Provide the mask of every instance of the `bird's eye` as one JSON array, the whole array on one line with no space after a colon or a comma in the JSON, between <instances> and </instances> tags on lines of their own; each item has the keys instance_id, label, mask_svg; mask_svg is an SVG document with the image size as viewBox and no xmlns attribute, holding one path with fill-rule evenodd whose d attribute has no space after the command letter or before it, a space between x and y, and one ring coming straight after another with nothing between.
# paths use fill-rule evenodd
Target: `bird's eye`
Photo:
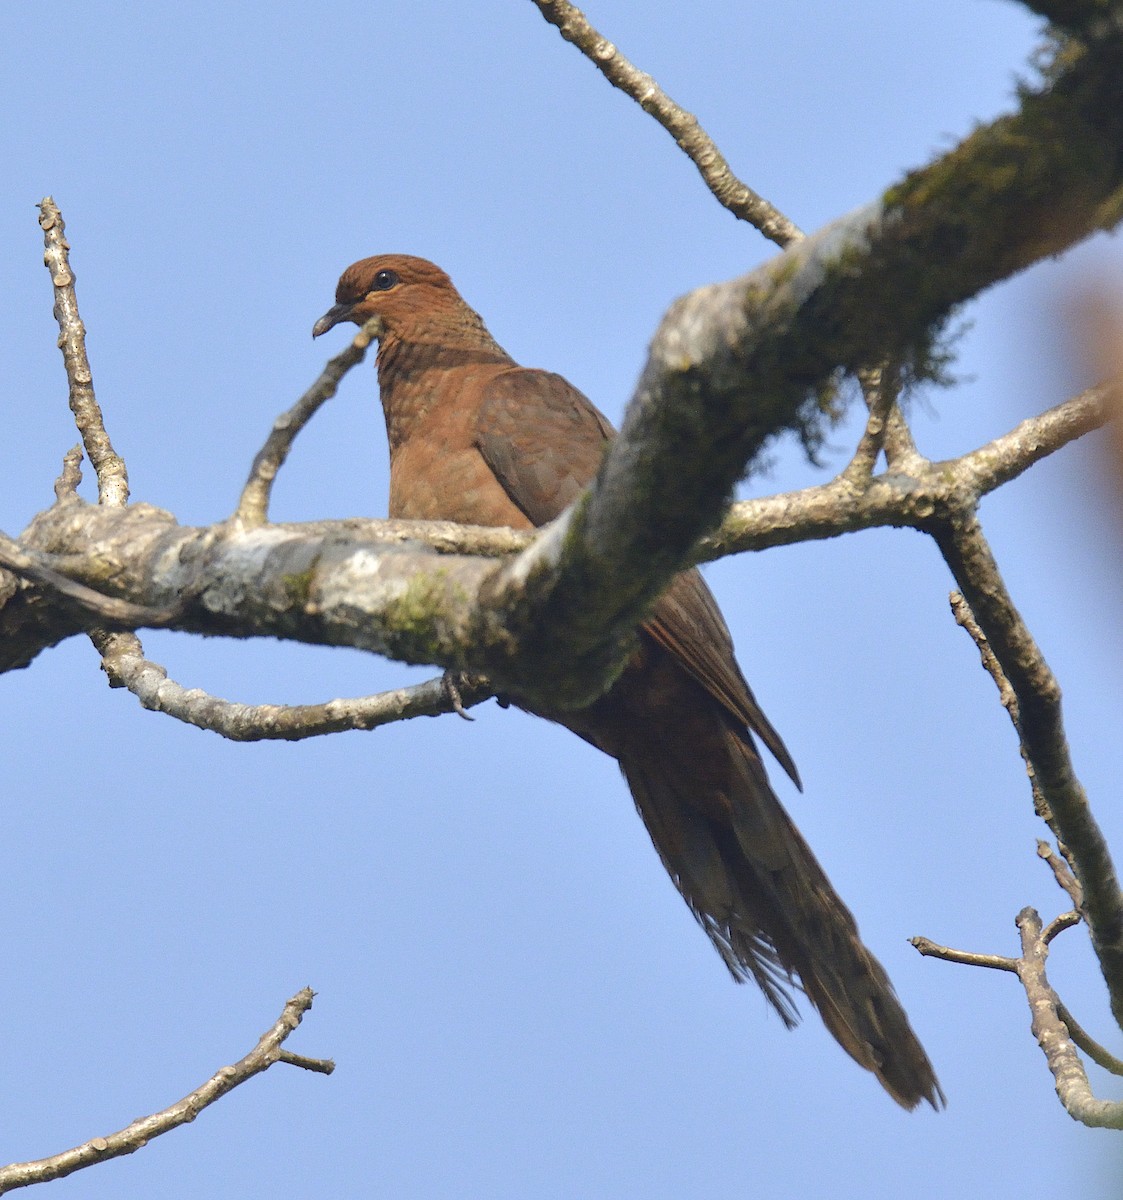
<instances>
[{"instance_id":1,"label":"bird's eye","mask_svg":"<svg viewBox=\"0 0 1123 1200\"><path fill-rule=\"evenodd\" d=\"M378 271L374 277L370 290L373 291L385 291L390 289L399 283L399 276L395 271L388 269L383 269Z\"/></svg>"}]
</instances>

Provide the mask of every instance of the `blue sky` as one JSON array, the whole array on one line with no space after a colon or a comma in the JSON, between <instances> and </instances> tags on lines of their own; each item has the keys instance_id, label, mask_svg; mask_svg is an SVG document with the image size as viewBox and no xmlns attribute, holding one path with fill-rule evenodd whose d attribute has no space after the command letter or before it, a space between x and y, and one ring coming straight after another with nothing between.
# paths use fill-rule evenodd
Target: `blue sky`
<instances>
[{"instance_id":1,"label":"blue sky","mask_svg":"<svg viewBox=\"0 0 1123 1200\"><path fill-rule=\"evenodd\" d=\"M1115 1135L1077 1128L1058 1106L1013 978L921 960L905 941L918 932L968 949L1015 953L1014 914L1029 902L1051 917L1063 900L1033 852L1037 828L1012 732L972 646L947 613L948 573L925 538L889 530L725 561L709 570L752 685L800 764L806 794L776 784L893 978L950 1098L946 1113L903 1114L835 1047L813 1016L789 1035L751 989L734 987L660 868L614 764L561 730L488 704L470 725L452 716L294 745L235 745L144 711L128 693L107 690L92 647L77 638L0 681L5 728L6 854L0 927L7 962L0 1161L48 1155L165 1105L244 1052L304 983L320 994L291 1048L340 1062L330 1080L278 1067L144 1152L50 1185L59 1196L718 1197L1114 1195ZM528 0L401 4L129 6L93 1L3 8L0 348L6 410L0 528L14 535L46 504L72 431L34 202L52 192L67 220L96 386L138 500L202 525L227 516L262 437L335 349L308 336L344 265L369 253L405 250L440 262L518 360L562 372L618 420L661 312L682 291L764 262L773 248L718 207L668 137L546 25ZM588 17L705 124L741 176L808 230L854 207L1005 108L1036 39L1036 22L1013 2L935 2L778 5L589 2ZM1061 678L1075 763L1119 852L1120 584L1096 445L1073 447L984 503L983 517L1009 586ZM1118 240L1102 239L996 289L965 310L956 388L912 401L920 447L935 458L968 450L1085 384L1066 349L1063 298L1091 275L1120 267ZM145 647L181 682L245 701L303 702L370 692L429 674L353 652L148 634ZM358 369L301 439L277 486L274 517L291 520L385 512L386 452L371 370ZM1051 979L1080 1020L1111 1044L1109 1011L1080 931L1055 943ZM784 490L828 477L785 442L744 494ZM826 471L844 464L854 424L838 429Z\"/></svg>"}]
</instances>

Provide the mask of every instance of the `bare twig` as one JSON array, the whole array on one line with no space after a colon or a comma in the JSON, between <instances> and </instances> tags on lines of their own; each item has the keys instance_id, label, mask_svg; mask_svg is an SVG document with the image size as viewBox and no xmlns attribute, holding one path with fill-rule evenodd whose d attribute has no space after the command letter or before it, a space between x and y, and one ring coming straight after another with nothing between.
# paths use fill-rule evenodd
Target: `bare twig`
<instances>
[{"instance_id":1,"label":"bare twig","mask_svg":"<svg viewBox=\"0 0 1123 1200\"><path fill-rule=\"evenodd\" d=\"M979 626L967 602L959 591L953 591L948 598L956 622L969 634L979 651L982 664L998 689L1000 702L1007 712L1017 732L1019 724L1019 712L1018 699L994 653L986 636ZM1025 765L1036 814L1047 823L1056 836L1061 837L1047 803L1038 784L1034 765L1027 748L1019 737L1019 751Z\"/></svg>"},{"instance_id":2,"label":"bare twig","mask_svg":"<svg viewBox=\"0 0 1123 1200\"><path fill-rule=\"evenodd\" d=\"M884 449L889 466L894 469L902 468L911 469L914 461L921 460L909 426L898 404L893 404L887 413L884 440Z\"/></svg>"},{"instance_id":3,"label":"bare twig","mask_svg":"<svg viewBox=\"0 0 1123 1200\"><path fill-rule=\"evenodd\" d=\"M932 532L978 625L1017 701L1016 730L1057 837L1071 857L1083 894L1083 908L1117 1022L1123 1027L1123 896L1108 846L1072 765L1064 729L1059 685L1010 597L971 505L957 513L954 519L936 526Z\"/></svg>"},{"instance_id":4,"label":"bare twig","mask_svg":"<svg viewBox=\"0 0 1123 1200\"><path fill-rule=\"evenodd\" d=\"M1042 414L1025 420L1009 432L957 460L967 486L978 496L985 495L1013 479L1034 464L1070 442L1104 425L1112 412L1112 405L1121 399L1121 388L1117 382L1106 382L1090 388Z\"/></svg>"},{"instance_id":5,"label":"bare twig","mask_svg":"<svg viewBox=\"0 0 1123 1200\"><path fill-rule=\"evenodd\" d=\"M320 704L296 705L248 705L221 699L197 689L188 689L167 678L166 669L144 657L138 640L98 634L94 638L112 687L124 687L135 694L145 708L167 714L183 722L236 741L297 740L349 730L370 730L385 724L424 715L433 716L458 710L441 677L408 687L356 699L336 699ZM458 698L462 709L482 702L493 693L485 680L462 683Z\"/></svg>"},{"instance_id":6,"label":"bare twig","mask_svg":"<svg viewBox=\"0 0 1123 1200\"><path fill-rule=\"evenodd\" d=\"M858 376L868 408L868 416L865 428L852 459L842 473L845 478L853 478L857 483L869 479L885 443L888 418L895 407L899 391L899 376L890 363L873 368L866 368L859 371Z\"/></svg>"},{"instance_id":7,"label":"bare twig","mask_svg":"<svg viewBox=\"0 0 1123 1200\"><path fill-rule=\"evenodd\" d=\"M64 455L62 472L56 480L54 488L57 503L66 503L77 499L77 489L82 479L82 474L80 466L82 458L82 450L80 446L74 446Z\"/></svg>"},{"instance_id":8,"label":"bare twig","mask_svg":"<svg viewBox=\"0 0 1123 1200\"><path fill-rule=\"evenodd\" d=\"M176 1103L153 1115L138 1119L122 1130L103 1137L96 1137L77 1147L44 1159L12 1164L0 1169L0 1194L23 1187L64 1177L86 1167L139 1150L152 1139L194 1120L199 1113L231 1090L280 1061L328 1074L334 1065L325 1060L313 1060L289 1054L281 1049L282 1044L297 1027L305 1013L311 1008L314 994L311 988L305 988L290 999L276 1022L260 1039L254 1049L237 1063L222 1068L207 1081Z\"/></svg>"},{"instance_id":9,"label":"bare twig","mask_svg":"<svg viewBox=\"0 0 1123 1200\"><path fill-rule=\"evenodd\" d=\"M1042 940L1046 945L1050 944L1060 933L1081 923L1082 919L1082 914L1074 909L1060 914L1051 920L1042 933Z\"/></svg>"},{"instance_id":10,"label":"bare twig","mask_svg":"<svg viewBox=\"0 0 1123 1200\"><path fill-rule=\"evenodd\" d=\"M431 689L404 689L378 697L294 707L237 705L167 680L165 669L144 657L142 644L136 634L95 630L90 633L112 685L129 687L146 706L236 739L297 738L352 728L368 728L409 715L441 711ZM113 451L94 392L91 372L85 350L85 330L80 317L61 213L49 196L40 205L46 248L45 258L55 287L55 312L69 385L71 407L99 482L99 504L123 507L129 498L125 463ZM347 349L330 361L312 388L278 421L254 464L237 513L249 524L265 521L271 484L293 441L318 407L334 394L342 376L363 358L371 340L381 331L377 319L362 328ZM112 625L163 625L175 617L180 608L154 609L104 595L57 572L0 534L0 565L57 591ZM54 488L60 503L74 497L81 477L77 447L65 456L63 472Z\"/></svg>"},{"instance_id":11,"label":"bare twig","mask_svg":"<svg viewBox=\"0 0 1123 1200\"><path fill-rule=\"evenodd\" d=\"M97 475L100 503L125 504L129 495L127 472L124 462L113 449L94 391L91 372L85 347L85 329L79 315L62 214L50 195L41 201L39 222L43 230L45 247L44 261L51 275L55 297L54 312L60 328L59 346L62 352L69 385L69 401L89 459Z\"/></svg>"},{"instance_id":12,"label":"bare twig","mask_svg":"<svg viewBox=\"0 0 1123 1200\"><path fill-rule=\"evenodd\" d=\"M1091 1093L1084 1067L1074 1049L1074 1044L1084 1051L1097 1063L1113 1073L1123 1074L1123 1064L1090 1037L1061 1003L1046 979L1045 968L1049 942L1063 929L1077 924L1081 918L1076 912L1062 914L1045 927L1036 911L1026 907L1018 916L1016 923L1021 935L1022 955L1017 958L963 951L939 945L924 937L912 937L909 942L923 955L959 964L994 969L1016 974L1023 986L1033 1015L1031 1026L1055 1079L1057 1094L1065 1108L1076 1120L1093 1127L1123 1128L1123 1104L1097 1100Z\"/></svg>"},{"instance_id":13,"label":"bare twig","mask_svg":"<svg viewBox=\"0 0 1123 1200\"><path fill-rule=\"evenodd\" d=\"M45 262L50 271L55 290L54 314L59 327L59 342L69 386L70 406L88 456L97 476L99 504L111 507L126 507L129 495L126 464L113 449L94 390L91 370L85 348L85 330L78 308L74 275L70 267L64 222L60 210L50 196L40 203L40 222L45 238ZM76 488L81 478L78 453L73 449L65 456L63 472L55 486L56 500L60 503L77 498ZM91 635L103 653L115 648L142 656L143 650L136 633L92 631ZM133 605L135 619L113 617L115 607L126 602L99 597L99 607L88 604L90 611L115 624L155 625L167 623L161 619L149 620ZM51 585L65 595L65 582L56 573L52 573Z\"/></svg>"},{"instance_id":14,"label":"bare twig","mask_svg":"<svg viewBox=\"0 0 1123 1200\"><path fill-rule=\"evenodd\" d=\"M1031 1029L1043 1052L1054 1078L1057 1095L1066 1110L1073 1118L1090 1127L1123 1129L1123 1103L1102 1101L1094 1097L1069 1029L1059 1014L1061 1003L1048 981L1045 970L1048 948L1042 937L1041 918L1034 909L1027 907L1020 912L1016 921L1021 937L1022 955L1018 962L1017 973L1026 993L1032 1015Z\"/></svg>"},{"instance_id":15,"label":"bare twig","mask_svg":"<svg viewBox=\"0 0 1123 1200\"><path fill-rule=\"evenodd\" d=\"M366 323L356 334L349 346L329 361L316 381L287 412L278 417L265 443L256 456L234 515L249 527L265 523L268 518L268 506L275 477L286 458L296 437L322 405L335 394L340 381L349 370L363 360L370 343L380 335L382 328L381 318L375 317Z\"/></svg>"},{"instance_id":16,"label":"bare twig","mask_svg":"<svg viewBox=\"0 0 1123 1200\"><path fill-rule=\"evenodd\" d=\"M1063 1003L1058 1000L1057 1013L1066 1026L1074 1043L1098 1065L1114 1075L1123 1076L1123 1062L1107 1050L1087 1033Z\"/></svg>"},{"instance_id":17,"label":"bare twig","mask_svg":"<svg viewBox=\"0 0 1123 1200\"><path fill-rule=\"evenodd\" d=\"M1066 859L1059 854L1045 840L1037 840L1037 855L1050 866L1058 886L1062 888L1073 902L1074 908L1081 911L1083 904L1083 892Z\"/></svg>"},{"instance_id":18,"label":"bare twig","mask_svg":"<svg viewBox=\"0 0 1123 1200\"><path fill-rule=\"evenodd\" d=\"M959 964L981 967L1016 973L1018 960L1004 956L983 954L959 950L940 945L923 936L915 936L908 940L921 955Z\"/></svg>"},{"instance_id":19,"label":"bare twig","mask_svg":"<svg viewBox=\"0 0 1123 1200\"><path fill-rule=\"evenodd\" d=\"M1013 723L1017 725L1018 713L1017 698L998 662L987 638L976 622L969 606L960 592L954 591L949 594L949 602L956 623L966 630L971 637L979 651L982 664L997 686L1002 706L1007 710Z\"/></svg>"},{"instance_id":20,"label":"bare twig","mask_svg":"<svg viewBox=\"0 0 1123 1200\"><path fill-rule=\"evenodd\" d=\"M329 1075L334 1072L336 1065L334 1060L328 1059L311 1058L307 1056L301 1055L283 1049L278 1052L277 1061L286 1063L314 1073Z\"/></svg>"},{"instance_id":21,"label":"bare twig","mask_svg":"<svg viewBox=\"0 0 1123 1200\"><path fill-rule=\"evenodd\" d=\"M697 543L694 560L704 562L744 550L757 550L832 537L862 529L884 527L928 529L934 514L988 489L1001 463L1002 483L1018 477L1043 456L1041 446L1048 445L1050 454L1101 423L1107 416L1097 389L1091 389L1019 424L1014 430L956 459L934 462L901 446L889 471L868 477L847 470L830 482L794 492L733 503L720 527ZM890 423L898 409L889 411Z\"/></svg>"},{"instance_id":22,"label":"bare twig","mask_svg":"<svg viewBox=\"0 0 1123 1200\"><path fill-rule=\"evenodd\" d=\"M565 0L533 0L545 19L557 27L565 39L578 47L611 84L633 99L667 131L695 165L709 189L720 204L740 219L749 222L774 243L784 247L804 236L799 228L772 205L736 177L718 148L693 115L680 107L663 91L651 76L634 66L616 47L593 28L580 9Z\"/></svg>"}]
</instances>

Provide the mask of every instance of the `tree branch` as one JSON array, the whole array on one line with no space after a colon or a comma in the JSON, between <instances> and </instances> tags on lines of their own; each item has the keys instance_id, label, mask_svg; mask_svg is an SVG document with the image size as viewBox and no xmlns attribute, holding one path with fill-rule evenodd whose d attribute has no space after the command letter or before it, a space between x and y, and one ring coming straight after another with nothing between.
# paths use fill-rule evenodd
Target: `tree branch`
<instances>
[{"instance_id":1,"label":"tree branch","mask_svg":"<svg viewBox=\"0 0 1123 1200\"><path fill-rule=\"evenodd\" d=\"M268 527L259 541L241 542L238 526L217 526L207 530L180 530L167 514L140 504L116 516L73 499L38 518L24 535L24 545L55 557L41 559L59 574L65 571L98 592L113 586L134 602L157 608L157 602L204 594L209 584L193 572L213 544L248 546L303 543L300 562L285 569L291 593L281 590L276 605L295 602L318 571L320 545L368 556L372 567L389 553L402 569L439 574L469 572L462 600L476 594L484 576L497 565L453 563L461 554L515 556L533 543L534 534L434 522L353 519ZM693 556L701 562L737 551L835 536L848 531L881 526L926 528L935 512L947 509L963 489L976 486L983 473L961 467L983 458L993 465L999 459L985 446L957 460L936 464L914 455L914 477L897 470L864 479L847 472L825 485L733 505L720 531L699 543ZM251 710L194 691L178 693L161 666L147 662L132 635L116 634L118 649L102 639L97 645L118 664L105 669L128 687L137 682L142 702L230 736L248 737L254 728ZM24 665L41 650L84 628L83 619L45 594L0 580L0 670ZM1034 447L1052 429L1074 436L1083 425L1064 416L1067 406L1077 406L1090 424L1085 394L1019 426L1018 437L1003 438L1004 478L1011 478L1039 456ZM489 676L506 692L516 691L511 682L499 684L502 664L487 648L449 640L447 626L442 635L430 628L429 662ZM332 701L324 711L313 705L293 714L291 726L280 707L259 708L263 737L280 728L295 730L343 718ZM215 611L196 603L194 615L171 623L176 627L239 634ZM174 584L147 575L151 562L184 553ZM383 610L387 619L406 616L417 634L423 614L413 602L426 587L419 578L407 609ZM308 640L351 644L352 624L314 633ZM353 716L358 727L382 716L381 701L363 702ZM257 588L256 560L245 562L238 572L242 587ZM492 627L492 640L508 644L502 658L510 659L518 643ZM252 616L239 617L241 636L254 635ZM274 609L265 632L282 636ZM529 659L525 676L535 676L536 664ZM510 603L517 607L523 600L512 590ZM441 616L435 610L427 619L436 624ZM1049 444L1053 449L1064 440L1057 435ZM402 711L414 712L412 699Z\"/></svg>"},{"instance_id":2,"label":"tree branch","mask_svg":"<svg viewBox=\"0 0 1123 1200\"><path fill-rule=\"evenodd\" d=\"M131 603L105 594L78 582L55 570L36 552L26 550L14 540L0 532L0 567L40 585L77 606L99 620L118 625L164 625L175 619L177 606L158 608Z\"/></svg>"},{"instance_id":3,"label":"tree branch","mask_svg":"<svg viewBox=\"0 0 1123 1200\"><path fill-rule=\"evenodd\" d=\"M0 1193L64 1177L86 1167L140 1150L152 1139L195 1119L198 1114L234 1088L271 1067L278 1060L329 1075L335 1066L328 1060L309 1059L284 1052L280 1046L298 1026L304 1014L312 1007L314 992L306 987L289 1000L277 1022L261 1037L254 1049L237 1063L222 1068L207 1081L176 1103L153 1115L138 1119L122 1130L104 1137L96 1137L77 1147L44 1159L13 1164L0 1168Z\"/></svg>"},{"instance_id":4,"label":"tree branch","mask_svg":"<svg viewBox=\"0 0 1123 1200\"><path fill-rule=\"evenodd\" d=\"M1047 980L1045 969L1048 948L1042 937L1041 917L1028 906L1019 913L1016 923L1021 936L1022 952L1017 971L1025 991L1032 1015L1031 1029L1046 1058L1050 1070L1054 1077L1057 1095L1065 1109L1073 1118L1090 1127L1123 1129L1123 1103L1097 1100L1092 1093L1085 1071L1067 1027L1059 1015L1061 1003Z\"/></svg>"},{"instance_id":5,"label":"tree branch","mask_svg":"<svg viewBox=\"0 0 1123 1200\"><path fill-rule=\"evenodd\" d=\"M516 634L541 663L565 665L545 681L563 705L581 705L597 694L627 651L622 643L605 649L603 631L634 627L670 576L687 561L697 540L717 524L734 483L780 429L812 430L818 397L839 370L854 370L887 357L916 358L952 307L983 288L1119 218L1123 195L1123 74L1118 44L1084 52L1046 91L1026 97L1021 112L978 131L945 158L907 178L878 202L798 243L765 267L741 279L700 289L674 304L662 322L624 423L589 493L500 578L489 596L503 607L531 580L543 584L539 600L520 614ZM535 686L524 677L513 690Z\"/></svg>"},{"instance_id":6,"label":"tree branch","mask_svg":"<svg viewBox=\"0 0 1123 1200\"><path fill-rule=\"evenodd\" d=\"M142 656L137 639L132 647L127 639L110 639L103 633L94 633L93 641L103 656L103 665L113 687L125 687L135 695L146 709L161 712L183 722L236 741L294 740L351 730L371 730L385 724L414 717L440 715L476 705L494 694L485 680L457 688L458 706L442 676L408 687L356 699L336 699L320 704L294 705L249 705L221 699L198 689L189 689L167 678L166 669Z\"/></svg>"},{"instance_id":7,"label":"tree branch","mask_svg":"<svg viewBox=\"0 0 1123 1200\"><path fill-rule=\"evenodd\" d=\"M1059 887L1066 892L1078 913L1083 911L1083 891L1079 882L1073 874L1067 860L1059 854L1045 840L1038 840L1037 847L1038 856L1044 860L1050 868Z\"/></svg>"},{"instance_id":8,"label":"tree branch","mask_svg":"<svg viewBox=\"0 0 1123 1200\"><path fill-rule=\"evenodd\" d=\"M126 465L113 449L92 384L92 375L85 347L85 329L79 314L74 287L74 275L68 260L69 245L65 238L65 226L60 212L52 197L47 196L40 203L40 225L43 230L45 247L44 261L51 275L55 298L54 312L60 328L59 348L62 352L69 385L69 402L89 459L97 475L100 502L123 506L127 501L129 493Z\"/></svg>"},{"instance_id":9,"label":"tree branch","mask_svg":"<svg viewBox=\"0 0 1123 1200\"><path fill-rule=\"evenodd\" d=\"M382 320L376 317L364 324L347 347L328 362L320 376L291 409L277 418L265 443L256 456L233 517L252 527L264 524L268 519L268 508L273 483L277 473L285 461L295 439L323 404L334 396L341 380L351 368L362 361L370 344L382 331Z\"/></svg>"},{"instance_id":10,"label":"tree branch","mask_svg":"<svg viewBox=\"0 0 1123 1200\"><path fill-rule=\"evenodd\" d=\"M848 470L824 485L732 504L719 529L699 541L694 557L697 562L708 561L733 553L828 538L863 529L882 527L926 529L935 513L947 510L965 495L977 497L1019 476L1041 458L1104 423L1108 419L1110 388L1102 384L1022 423L1011 432L956 459L933 462L912 451L906 460L898 458L890 470L867 479Z\"/></svg>"},{"instance_id":11,"label":"tree branch","mask_svg":"<svg viewBox=\"0 0 1123 1200\"><path fill-rule=\"evenodd\" d=\"M895 410L900 391L899 374L890 363L881 366L860 370L859 377L868 412L866 425L854 455L842 474L860 484L865 482L871 475L878 459L884 448L890 414Z\"/></svg>"},{"instance_id":12,"label":"tree branch","mask_svg":"<svg viewBox=\"0 0 1123 1200\"><path fill-rule=\"evenodd\" d=\"M992 678L998 690L1000 702L1008 714L1017 732L1020 718L1020 711L1018 699L990 645L989 640L979 626L967 602L959 591L953 591L948 598L956 623L968 633L979 651L982 666ZM1060 834L1037 780L1033 759L1023 741L1019 737L1019 751L1025 765L1033 799L1035 813L1048 824L1055 836L1060 838ZM1054 875L1060 882L1060 875Z\"/></svg>"},{"instance_id":13,"label":"tree branch","mask_svg":"<svg viewBox=\"0 0 1123 1200\"><path fill-rule=\"evenodd\" d=\"M252 736L296 738L339 729L367 727L425 709L430 698L394 693L382 701L339 701L323 706L280 707L236 705L168 681L163 667L144 658L142 643L133 632L89 631L113 686L128 686L148 707L157 708L190 723L248 740ZM96 397L85 349L85 329L80 317L61 213L50 196L39 204L46 245L45 263L51 271L56 295L55 308L73 412L99 481L99 504L123 508L129 499L125 462L113 451ZM236 513L249 525L265 522L272 482L299 431L336 389L343 374L362 359L372 338L381 333L381 321L368 321L349 347L331 360L312 388L278 421L255 461ZM158 611L103 595L52 570L0 533L0 565L46 587L111 625L166 625L179 611L178 603ZM77 487L81 480L80 450L69 451L55 489L58 504L77 500ZM448 702L462 712L458 697Z\"/></svg>"},{"instance_id":14,"label":"tree branch","mask_svg":"<svg viewBox=\"0 0 1123 1200\"><path fill-rule=\"evenodd\" d=\"M995 969L1016 974L1025 991L1032 1015L1031 1027L1053 1075L1059 1100L1073 1118L1091 1127L1123 1128L1123 1104L1097 1100L1092 1094L1083 1065L1074 1047L1079 1046L1098 1064L1115 1073L1123 1073L1123 1065L1087 1034L1062 1004L1046 978L1045 963L1051 937L1081 920L1076 913L1063 914L1043 929L1040 916L1031 908L1024 908L1015 921L1021 936L1022 955L1017 958L968 952L938 945L925 937L912 937L909 941L922 955L964 965Z\"/></svg>"},{"instance_id":15,"label":"tree branch","mask_svg":"<svg viewBox=\"0 0 1123 1200\"><path fill-rule=\"evenodd\" d=\"M1110 1073L1119 1076L1123 1076L1123 1061L1113 1055L1087 1033L1063 1003L1058 1000L1057 1013L1066 1026L1073 1041L1096 1064Z\"/></svg>"},{"instance_id":16,"label":"tree branch","mask_svg":"<svg viewBox=\"0 0 1123 1200\"><path fill-rule=\"evenodd\" d=\"M1021 0L1025 7L1045 18L1059 29L1076 37L1098 39L1123 31L1123 7L1115 0Z\"/></svg>"},{"instance_id":17,"label":"tree branch","mask_svg":"<svg viewBox=\"0 0 1123 1200\"><path fill-rule=\"evenodd\" d=\"M974 966L1017 973L1017 960L1009 957L964 951L940 945L923 936L914 936L908 940L921 955L963 965Z\"/></svg>"},{"instance_id":18,"label":"tree branch","mask_svg":"<svg viewBox=\"0 0 1123 1200\"><path fill-rule=\"evenodd\" d=\"M652 77L636 67L591 26L581 10L566 0L533 0L545 19L584 54L612 85L633 99L666 130L694 164L717 201L739 219L747 221L773 242L784 247L804 237L800 229L771 204L736 177L718 148L693 115L680 107L663 91Z\"/></svg>"},{"instance_id":19,"label":"tree branch","mask_svg":"<svg viewBox=\"0 0 1123 1200\"><path fill-rule=\"evenodd\" d=\"M1041 936L1044 943L1048 945L1061 933L1068 929L1080 924L1083 919L1082 914L1074 910L1060 914L1051 920L1044 930Z\"/></svg>"},{"instance_id":20,"label":"tree branch","mask_svg":"<svg viewBox=\"0 0 1123 1200\"><path fill-rule=\"evenodd\" d=\"M1059 686L1008 593L971 507L961 512L955 521L938 526L933 533L973 616L992 651L995 665L1017 700L1016 710L1007 704L1040 797L1038 805L1074 863L1083 896L1083 908L1117 1022L1123 1027L1123 897L1108 847L1072 765L1063 726Z\"/></svg>"},{"instance_id":21,"label":"tree branch","mask_svg":"<svg viewBox=\"0 0 1123 1200\"><path fill-rule=\"evenodd\" d=\"M508 664L518 657L518 644L503 626L503 611L490 611L480 597L484 585L502 566L491 560L452 555L435 555L417 544L339 536L338 530L354 523L322 522L307 526L267 526L246 530L237 522L200 529L179 527L170 515L143 503L119 510L75 502L40 513L23 537L42 552L45 564L74 581L154 609L177 603L176 629L238 637L275 636L315 644L350 645L409 662L438 663L479 674L482 663ZM0 646L9 659L0 666L18 665L27 655L26 647L8 645L0 636ZM56 624L46 621L44 637L60 638ZM4 612L0 608L0 634L5 632ZM82 626L71 616L70 633Z\"/></svg>"},{"instance_id":22,"label":"tree branch","mask_svg":"<svg viewBox=\"0 0 1123 1200\"><path fill-rule=\"evenodd\" d=\"M1068 443L1104 425L1116 405L1123 401L1123 390L1118 382L1112 381L1094 386L1044 413L1021 422L1015 429L957 460L967 486L980 497L998 488Z\"/></svg>"}]
</instances>

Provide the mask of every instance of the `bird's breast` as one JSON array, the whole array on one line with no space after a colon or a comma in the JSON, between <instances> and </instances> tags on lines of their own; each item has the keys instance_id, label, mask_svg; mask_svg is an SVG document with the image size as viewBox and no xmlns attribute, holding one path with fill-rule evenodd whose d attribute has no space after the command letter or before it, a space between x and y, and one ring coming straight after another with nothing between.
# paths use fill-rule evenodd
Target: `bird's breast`
<instances>
[{"instance_id":1,"label":"bird's breast","mask_svg":"<svg viewBox=\"0 0 1123 1200\"><path fill-rule=\"evenodd\" d=\"M460 523L528 529L533 525L510 499L474 444L413 437L396 448L391 457L389 514L396 519L448 520Z\"/></svg>"}]
</instances>

